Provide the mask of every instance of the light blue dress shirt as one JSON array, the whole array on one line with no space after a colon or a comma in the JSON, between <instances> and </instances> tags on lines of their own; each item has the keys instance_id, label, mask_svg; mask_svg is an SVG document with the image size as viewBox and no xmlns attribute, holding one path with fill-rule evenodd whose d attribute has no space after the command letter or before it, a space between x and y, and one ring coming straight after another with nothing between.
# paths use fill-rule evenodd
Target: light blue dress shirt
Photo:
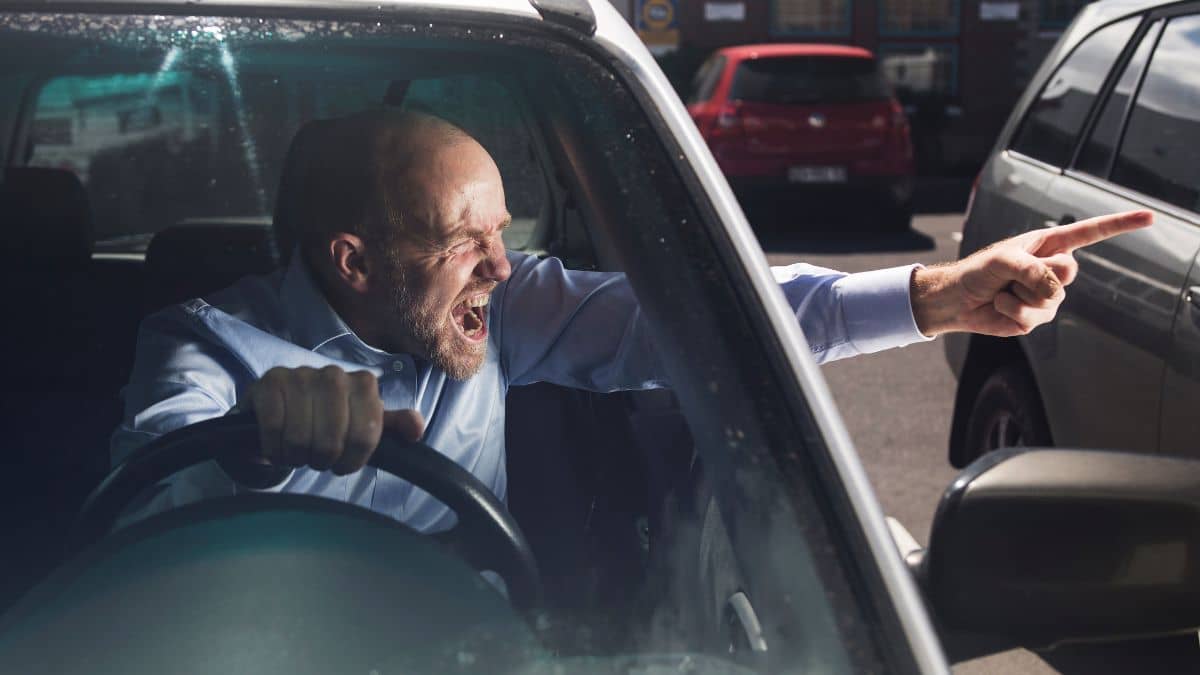
<instances>
[{"instance_id":1,"label":"light blue dress shirt","mask_svg":"<svg viewBox=\"0 0 1200 675\"><path fill-rule=\"evenodd\" d=\"M450 457L489 486L502 501L506 498L505 397L508 387L542 381L600 392L665 387L668 379L656 358L649 329L623 274L566 270L559 261L510 252L511 277L496 288L489 306L489 346L482 370L466 381L455 381L424 359L381 351L361 341L328 304L297 254L287 268L265 276L248 277L209 297L170 307L147 318L140 328L134 372L124 392L126 417L112 438L112 460L118 463L135 448L160 435L198 421L223 415L236 405L249 384L273 367L337 366L347 371L368 370L377 376L385 409L418 409L427 423L425 442ZM773 270L819 362L926 340L913 320L909 289L913 266L849 275L801 263ZM275 491L318 495L353 503L396 518L424 533L453 527L454 514L422 490L370 467L345 477L299 467ZM208 497L243 491L213 462L178 473L138 503L132 519Z\"/></svg>"}]
</instances>

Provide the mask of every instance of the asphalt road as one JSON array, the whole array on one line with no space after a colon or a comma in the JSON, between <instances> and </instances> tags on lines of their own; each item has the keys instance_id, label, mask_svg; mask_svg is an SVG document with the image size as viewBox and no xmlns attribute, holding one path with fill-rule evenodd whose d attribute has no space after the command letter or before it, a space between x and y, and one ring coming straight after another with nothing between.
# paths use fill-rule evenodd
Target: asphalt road
<instances>
[{"instance_id":1,"label":"asphalt road","mask_svg":"<svg viewBox=\"0 0 1200 675\"><path fill-rule=\"evenodd\" d=\"M822 369L885 513L901 520L921 544L927 543L929 528L937 501L956 473L945 456L956 384L943 357L941 341L935 341L827 364ZM911 232L904 234L878 234L841 224L778 224L758 234L772 265L801 261L851 272L919 262L926 264L955 260L963 217L961 213L917 215ZM1040 656L1020 649L958 664L953 672L963 675L1006 675L1060 673L1196 673L1200 659L1195 637L1164 642L1064 648Z\"/></svg>"}]
</instances>

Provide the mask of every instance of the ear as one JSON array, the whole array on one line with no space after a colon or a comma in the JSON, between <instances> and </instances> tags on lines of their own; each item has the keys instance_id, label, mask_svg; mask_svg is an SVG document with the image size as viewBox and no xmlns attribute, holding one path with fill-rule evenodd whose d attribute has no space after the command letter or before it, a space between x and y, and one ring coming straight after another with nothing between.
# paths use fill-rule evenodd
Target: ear
<instances>
[{"instance_id":1,"label":"ear","mask_svg":"<svg viewBox=\"0 0 1200 675\"><path fill-rule=\"evenodd\" d=\"M328 252L334 279L342 285L358 293L366 293L369 287L368 280L369 272L367 254L365 244L361 238L351 233L340 232L335 234L328 242Z\"/></svg>"}]
</instances>

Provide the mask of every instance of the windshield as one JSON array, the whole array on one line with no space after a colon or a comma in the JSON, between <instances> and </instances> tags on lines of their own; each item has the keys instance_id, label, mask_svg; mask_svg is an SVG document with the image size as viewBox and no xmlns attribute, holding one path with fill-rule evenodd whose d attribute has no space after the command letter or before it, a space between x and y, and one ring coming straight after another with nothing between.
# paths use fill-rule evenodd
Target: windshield
<instances>
[{"instance_id":1,"label":"windshield","mask_svg":"<svg viewBox=\"0 0 1200 675\"><path fill-rule=\"evenodd\" d=\"M390 86L407 88L397 107L431 111L467 129L491 150L506 180L506 196L516 224L507 234L508 246L523 247L545 197L544 180L533 163L528 132L520 128L513 102L498 74L479 75L484 63L430 67L409 81L402 70L380 68L381 30L372 39L356 31L352 44L335 26L295 22L268 24L255 20L224 19L204 22L166 18L166 26L109 36L85 57L67 52L53 53L33 105L31 125L21 151L28 166L62 168L77 175L89 192L95 238L105 251L145 243L153 233L189 218L243 218L251 222L269 222L274 207L278 179L288 145L300 125L309 119L334 117L384 104ZM64 25L30 17L27 28L41 33ZM429 59L439 59L437 49L429 49Z\"/></svg>"},{"instance_id":2,"label":"windshield","mask_svg":"<svg viewBox=\"0 0 1200 675\"><path fill-rule=\"evenodd\" d=\"M744 61L738 66L729 98L749 102L781 104L812 103L838 103L886 99L890 93L879 71L875 60L868 58L824 56L790 56L786 57L762 57Z\"/></svg>"},{"instance_id":3,"label":"windshield","mask_svg":"<svg viewBox=\"0 0 1200 675\"><path fill-rule=\"evenodd\" d=\"M242 596L232 565L320 559L279 579L307 579L324 565L375 575L360 595L306 596L308 604L261 599L260 626L306 616L319 629L322 606L367 603L373 631L435 613L427 594L374 600L368 590L415 583L454 596L461 621L428 623L406 641L371 643L378 650L428 647L465 672L501 672L465 637L520 633L533 647L509 657L516 672L613 672L662 666L690 672L854 672L879 666L871 620L856 624L861 598L840 551L845 534L831 531L823 493L808 492L820 473L800 457L809 437L785 429L786 403L726 359L755 357L745 320L711 258L714 243L695 226L700 217L660 137L625 84L578 53L524 30L422 21L355 21L0 13L0 71L7 166L1 203L7 223L35 243L15 259L46 282L11 302L38 331L15 348L45 390L15 385L4 420L18 469L7 477L5 534L23 556L7 560L5 607L24 602L0 633L0 662L13 645L50 645L62 631L104 625L108 639L154 624L167 643L188 634L159 621L156 605L182 616L205 603ZM203 523L153 516L135 538L113 539L85 562L62 560L63 539L87 495L110 469L110 451L162 418L167 402L139 404L142 350L179 338L188 343L161 366L167 369L204 352L204 367L156 380L189 423L226 414L251 380L224 374L309 363L366 364L401 406L435 405L426 441L487 483L525 531L547 595L541 612L497 611L505 583L467 571L471 558L428 537L391 545L387 566L367 542L389 531L330 538L318 527L287 527L295 540L273 538L252 522L205 514ZM341 176L327 174L338 148L301 142L306 130L366 112L434 115L466 132L495 160L510 221L502 236L514 268L554 257L581 279L605 278L661 305L647 335L599 321L576 341L614 340L596 359L649 343L675 370L612 387L605 366L548 372L558 356L532 348L560 338L551 302L529 302L489 330L526 330L516 343L494 338L479 376L422 380L432 367L423 355L402 357L357 340L316 280L308 281L293 227L316 195L337 191ZM749 63L737 80L743 96L776 101L882 96L871 60L786 59ZM290 492L357 504L423 531L420 488L369 470L342 483L328 472L288 483ZM170 643L145 650L100 650L118 672L125 658L172 658ZM255 309L269 297L286 299L297 289L317 295L304 311ZM219 476L228 494L254 492L211 461L195 470ZM488 401L462 414L437 412L466 396ZM58 595L27 592L63 563L73 565L50 579ZM427 673L441 670L391 655L381 661ZM165 327L162 321L183 310L202 322ZM194 505L185 490L163 499L182 510ZM146 485L141 504L168 494L160 484ZM466 454L459 442L492 450L482 460ZM491 302L511 312L516 300L497 291ZM787 444L786 474L771 453ZM316 335L317 316L327 316L332 332ZM85 658L70 648L54 650L58 659ZM169 595L191 587L212 590L204 595ZM677 358L706 366L677 370ZM299 165L309 183L290 180Z\"/></svg>"}]
</instances>

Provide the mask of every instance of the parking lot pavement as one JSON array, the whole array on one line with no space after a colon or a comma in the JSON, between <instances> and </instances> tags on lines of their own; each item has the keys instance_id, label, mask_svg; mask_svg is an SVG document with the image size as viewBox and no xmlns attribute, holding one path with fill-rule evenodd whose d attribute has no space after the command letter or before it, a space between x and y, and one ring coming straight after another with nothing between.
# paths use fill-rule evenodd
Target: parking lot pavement
<instances>
[{"instance_id":1,"label":"parking lot pavement","mask_svg":"<svg viewBox=\"0 0 1200 675\"><path fill-rule=\"evenodd\" d=\"M937 499L956 473L946 461L946 448L955 382L942 356L941 343L937 341L826 364L822 369L886 512L903 522L923 544ZM846 232L836 227L759 233L771 264L786 264L801 261L851 272L918 262L928 264L955 259L958 245L951 236L960 230L962 215L918 215L912 232L901 235L879 235L864 231Z\"/></svg>"},{"instance_id":2,"label":"parking lot pavement","mask_svg":"<svg viewBox=\"0 0 1200 675\"><path fill-rule=\"evenodd\" d=\"M923 545L939 498L956 473L946 456L955 382L943 357L941 341L937 341L826 364L822 370L885 513L900 519ZM918 215L911 233L879 235L849 223L819 225L798 223L758 233L771 264L805 262L850 272L914 263L930 264L956 259L963 215L959 213ZM953 671L960 675L1013 675L1059 673L1195 673L1200 662L1195 636L1167 644L1136 644L1060 649L1043 657L1020 649L960 664Z\"/></svg>"}]
</instances>

